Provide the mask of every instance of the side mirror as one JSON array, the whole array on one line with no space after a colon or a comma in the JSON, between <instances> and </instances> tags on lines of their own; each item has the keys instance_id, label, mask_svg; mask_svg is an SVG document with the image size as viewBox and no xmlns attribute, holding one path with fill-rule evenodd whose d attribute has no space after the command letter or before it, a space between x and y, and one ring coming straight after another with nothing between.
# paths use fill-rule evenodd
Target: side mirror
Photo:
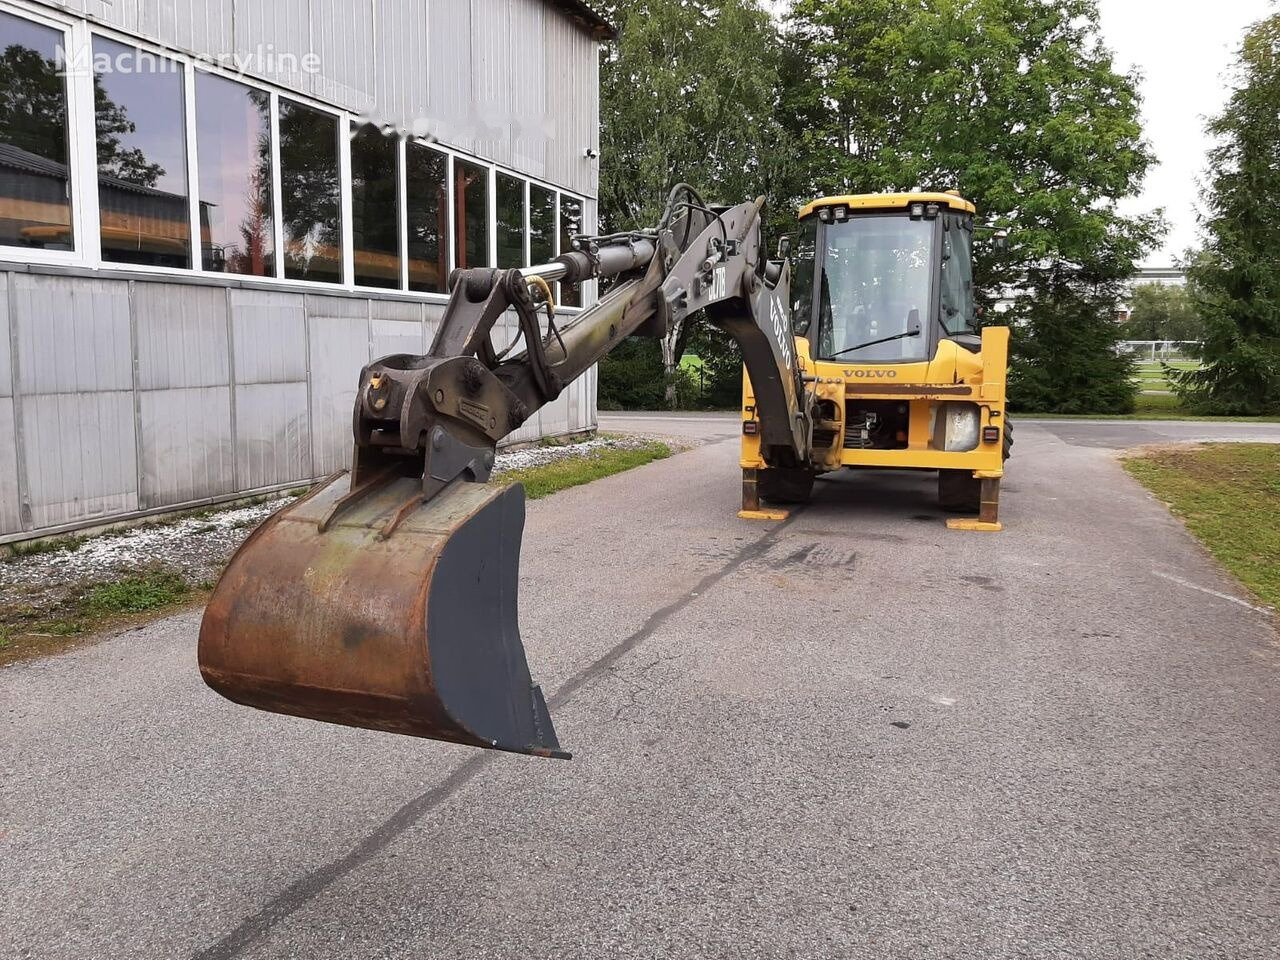
<instances>
[{"instance_id":1,"label":"side mirror","mask_svg":"<svg viewBox=\"0 0 1280 960\"><path fill-rule=\"evenodd\" d=\"M792 247L793 237L790 235L784 235L779 238L777 250L777 259L782 260L789 258Z\"/></svg>"}]
</instances>

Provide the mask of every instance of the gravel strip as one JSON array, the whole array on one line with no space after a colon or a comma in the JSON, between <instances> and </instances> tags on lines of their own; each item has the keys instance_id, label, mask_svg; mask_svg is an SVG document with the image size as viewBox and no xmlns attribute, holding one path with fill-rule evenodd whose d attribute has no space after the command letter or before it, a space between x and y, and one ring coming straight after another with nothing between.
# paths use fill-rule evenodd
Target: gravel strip
<instances>
[{"instance_id":1,"label":"gravel strip","mask_svg":"<svg viewBox=\"0 0 1280 960\"><path fill-rule=\"evenodd\" d=\"M22 594L25 603L53 598L67 588L91 581L112 580L139 570L159 567L177 572L193 585L216 579L230 556L256 525L276 510L293 502L295 497L285 496L262 503L220 510L215 509L173 522L160 522L91 537L75 549L8 558L0 561L0 597ZM545 445L498 453L494 476L575 457L585 456L602 449L635 449L649 442L641 438L608 436L560 445Z\"/></svg>"}]
</instances>

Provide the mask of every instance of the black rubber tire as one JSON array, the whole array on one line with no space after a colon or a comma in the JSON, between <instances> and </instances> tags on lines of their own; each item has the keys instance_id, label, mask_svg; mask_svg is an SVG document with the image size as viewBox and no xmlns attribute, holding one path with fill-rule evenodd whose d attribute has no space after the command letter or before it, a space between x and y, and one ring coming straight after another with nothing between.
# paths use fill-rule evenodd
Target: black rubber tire
<instances>
[{"instance_id":1,"label":"black rubber tire","mask_svg":"<svg viewBox=\"0 0 1280 960\"><path fill-rule=\"evenodd\" d=\"M944 469L938 471L938 501L941 508L945 511L975 514L979 512L981 495L981 480L974 477L971 470L950 470Z\"/></svg>"},{"instance_id":2,"label":"black rubber tire","mask_svg":"<svg viewBox=\"0 0 1280 960\"><path fill-rule=\"evenodd\" d=\"M761 499L777 504L792 504L807 503L811 497L816 473L812 471L800 468L776 468L758 470L757 489Z\"/></svg>"},{"instance_id":3,"label":"black rubber tire","mask_svg":"<svg viewBox=\"0 0 1280 960\"><path fill-rule=\"evenodd\" d=\"M1005 415L1003 433L1003 447L1002 452L1003 460L1007 461L1011 455L1011 449L1014 442L1013 431L1013 423L1006 413Z\"/></svg>"}]
</instances>

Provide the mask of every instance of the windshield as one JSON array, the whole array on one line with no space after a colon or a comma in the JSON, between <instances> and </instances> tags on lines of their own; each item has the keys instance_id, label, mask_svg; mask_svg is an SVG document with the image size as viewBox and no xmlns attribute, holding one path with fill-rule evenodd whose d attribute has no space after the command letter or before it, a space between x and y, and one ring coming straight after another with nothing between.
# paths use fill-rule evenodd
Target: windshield
<instances>
[{"instance_id":1,"label":"windshield","mask_svg":"<svg viewBox=\"0 0 1280 960\"><path fill-rule=\"evenodd\" d=\"M932 275L934 221L913 220L902 215L852 217L844 223L830 223L825 230L826 243L821 260L819 323L816 356L854 363L917 361L927 357Z\"/></svg>"}]
</instances>

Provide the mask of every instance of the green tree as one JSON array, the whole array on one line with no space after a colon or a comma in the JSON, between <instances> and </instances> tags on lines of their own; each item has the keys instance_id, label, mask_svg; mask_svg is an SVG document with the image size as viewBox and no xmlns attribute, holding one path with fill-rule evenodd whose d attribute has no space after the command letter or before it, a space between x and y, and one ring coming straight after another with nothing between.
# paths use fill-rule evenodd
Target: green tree
<instances>
[{"instance_id":1,"label":"green tree","mask_svg":"<svg viewBox=\"0 0 1280 960\"><path fill-rule=\"evenodd\" d=\"M979 236L975 285L987 305L1011 289L1024 292L1015 301L1015 384L1045 383L1055 370L1061 385L1057 405L1119 412L1132 407L1132 389L1124 369L1111 362L1119 334L1114 318L1123 280L1161 232L1159 213L1127 218L1118 211L1119 201L1136 193L1152 158L1141 132L1136 78L1117 72L1097 32L1096 0L920 0L910 5L891 0L797 0L787 21L791 52L782 113L807 162L796 182L811 194L956 187L977 204L981 215L1012 230L1010 245L1003 251ZM1024 408L1038 401L1015 392L1013 401ZM1090 322L1075 330L1059 330L1060 325L1079 324L1090 309Z\"/></svg>"},{"instance_id":2,"label":"green tree","mask_svg":"<svg viewBox=\"0 0 1280 960\"><path fill-rule=\"evenodd\" d=\"M1120 281L1083 282L1078 271L1063 262L1034 270L1028 290L1017 306L1022 319L1012 332L1017 354L1010 371L1009 392L1021 409L1056 413L1131 412L1136 399L1135 362L1131 356L1114 348L1099 349L1099 345L1114 345L1118 331L1114 310L1120 294Z\"/></svg>"},{"instance_id":3,"label":"green tree","mask_svg":"<svg viewBox=\"0 0 1280 960\"><path fill-rule=\"evenodd\" d=\"M773 210L780 210L778 188L787 178L791 160L778 118L779 69L782 52L775 23L753 0L617 0L607 5L606 14L619 29L619 41L602 46L600 67L601 137L600 221L604 232L652 226L658 220L671 187L682 181L692 183L708 202L740 203L763 193L771 197ZM665 402L669 407L678 401L678 364L688 339L689 324L673 328L658 347L649 342L634 348L640 352L660 350L666 380ZM601 381L611 374L606 364Z\"/></svg>"},{"instance_id":4,"label":"green tree","mask_svg":"<svg viewBox=\"0 0 1280 960\"><path fill-rule=\"evenodd\" d=\"M1146 283L1134 286L1129 298L1130 314L1122 329L1123 337L1133 340L1198 341L1203 333L1203 326L1193 300L1186 286Z\"/></svg>"},{"instance_id":5,"label":"green tree","mask_svg":"<svg viewBox=\"0 0 1280 960\"><path fill-rule=\"evenodd\" d=\"M1238 56L1234 88L1224 112L1210 123L1209 130L1219 143L1209 155L1210 182L1202 224L1206 240L1205 252L1188 268L1192 291L1205 326L1200 355L1204 365L1197 371L1170 373L1175 391L1197 413L1240 415L1280 414L1280 184L1280 124L1280 17L1279 13L1262 20L1247 32Z\"/></svg>"}]
</instances>

